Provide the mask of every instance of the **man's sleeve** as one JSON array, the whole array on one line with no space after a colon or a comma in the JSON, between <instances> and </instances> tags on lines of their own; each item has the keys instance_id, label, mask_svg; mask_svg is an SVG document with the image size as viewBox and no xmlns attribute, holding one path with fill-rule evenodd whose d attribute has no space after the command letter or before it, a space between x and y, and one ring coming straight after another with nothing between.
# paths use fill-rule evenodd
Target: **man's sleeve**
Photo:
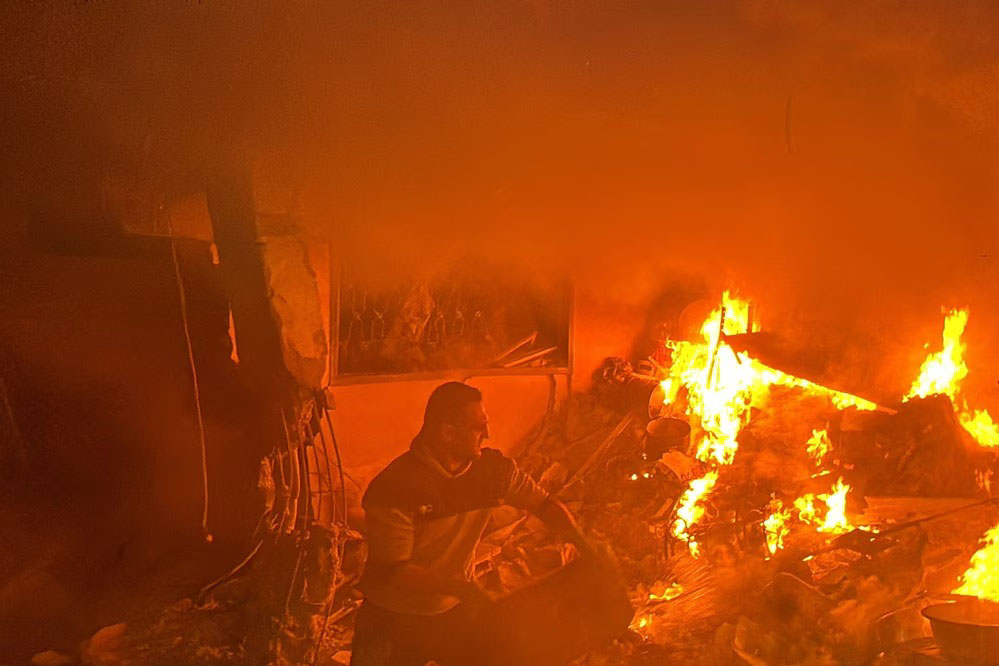
<instances>
[{"instance_id":1,"label":"man's sleeve","mask_svg":"<svg viewBox=\"0 0 999 666\"><path fill-rule=\"evenodd\" d=\"M385 567L410 560L414 545L414 526L412 516L401 509L375 505L366 507L365 523L368 546L368 562L377 567Z\"/></svg>"},{"instance_id":2,"label":"man's sleeve","mask_svg":"<svg viewBox=\"0 0 999 666\"><path fill-rule=\"evenodd\" d=\"M543 489L527 474L522 471L512 462L512 473L505 500L510 505L536 513L548 497L548 493Z\"/></svg>"}]
</instances>

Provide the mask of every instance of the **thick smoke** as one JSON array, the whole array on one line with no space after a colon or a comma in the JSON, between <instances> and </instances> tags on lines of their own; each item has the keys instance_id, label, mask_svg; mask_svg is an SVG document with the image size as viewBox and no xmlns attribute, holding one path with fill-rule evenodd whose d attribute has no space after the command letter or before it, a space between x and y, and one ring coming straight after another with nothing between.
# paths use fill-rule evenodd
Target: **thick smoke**
<instances>
[{"instance_id":1,"label":"thick smoke","mask_svg":"<svg viewBox=\"0 0 999 666\"><path fill-rule=\"evenodd\" d=\"M941 305L971 305L971 383L986 400L995 384L987 369L995 357L996 145L999 134L999 7L994 2L842 3L523 1L456 2L48 3L8 4L3 54L5 166L21 202L85 181L102 167L146 174L191 188L213 173L251 155L265 174L294 182L315 213L312 232L330 238L377 270L392 271L477 253L520 269L573 276L581 285L642 308L676 272L702 276L715 288L732 285L758 298L772 327L831 346L863 381L889 393L901 389L917 369L924 343L939 335Z\"/></svg>"}]
</instances>

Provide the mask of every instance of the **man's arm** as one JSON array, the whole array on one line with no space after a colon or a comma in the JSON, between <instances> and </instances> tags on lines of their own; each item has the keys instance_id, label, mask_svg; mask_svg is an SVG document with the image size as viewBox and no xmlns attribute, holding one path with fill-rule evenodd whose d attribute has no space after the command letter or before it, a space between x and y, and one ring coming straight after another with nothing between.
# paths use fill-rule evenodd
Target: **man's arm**
<instances>
[{"instance_id":1,"label":"man's arm","mask_svg":"<svg viewBox=\"0 0 999 666\"><path fill-rule=\"evenodd\" d=\"M506 499L512 505L526 510L537 516L552 532L574 544L583 556L594 555L593 547L583 534L578 524L566 506L560 501L550 495L543 489L527 474L521 471L514 463Z\"/></svg>"}]
</instances>

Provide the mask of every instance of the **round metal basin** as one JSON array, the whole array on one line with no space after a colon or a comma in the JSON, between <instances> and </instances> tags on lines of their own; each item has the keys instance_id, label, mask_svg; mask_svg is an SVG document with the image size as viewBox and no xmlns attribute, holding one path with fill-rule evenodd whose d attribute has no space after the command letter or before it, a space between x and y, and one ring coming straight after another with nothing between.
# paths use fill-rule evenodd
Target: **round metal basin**
<instances>
[{"instance_id":1,"label":"round metal basin","mask_svg":"<svg viewBox=\"0 0 999 666\"><path fill-rule=\"evenodd\" d=\"M955 602L931 605L922 610L922 615L929 620L932 632L944 656L953 661L970 664L999 665L999 604L972 598L966 598Z\"/></svg>"},{"instance_id":2,"label":"round metal basin","mask_svg":"<svg viewBox=\"0 0 999 666\"><path fill-rule=\"evenodd\" d=\"M645 443L646 453L650 460L656 460L671 449L679 449L686 451L689 444L691 429L689 424L684 421L673 418L660 417L650 422L647 426L646 431L648 436Z\"/></svg>"}]
</instances>

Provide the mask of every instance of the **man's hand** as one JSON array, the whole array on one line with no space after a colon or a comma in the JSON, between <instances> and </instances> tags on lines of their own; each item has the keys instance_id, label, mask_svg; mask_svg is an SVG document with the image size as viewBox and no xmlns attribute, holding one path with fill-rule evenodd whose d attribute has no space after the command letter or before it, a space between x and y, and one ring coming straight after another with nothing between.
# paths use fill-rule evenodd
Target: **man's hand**
<instances>
[{"instance_id":1,"label":"man's hand","mask_svg":"<svg viewBox=\"0 0 999 666\"><path fill-rule=\"evenodd\" d=\"M599 552L585 536L572 514L564 504L553 497L548 497L541 506L537 514L547 527L559 536L571 542L577 549L583 558L591 559L599 556Z\"/></svg>"}]
</instances>

